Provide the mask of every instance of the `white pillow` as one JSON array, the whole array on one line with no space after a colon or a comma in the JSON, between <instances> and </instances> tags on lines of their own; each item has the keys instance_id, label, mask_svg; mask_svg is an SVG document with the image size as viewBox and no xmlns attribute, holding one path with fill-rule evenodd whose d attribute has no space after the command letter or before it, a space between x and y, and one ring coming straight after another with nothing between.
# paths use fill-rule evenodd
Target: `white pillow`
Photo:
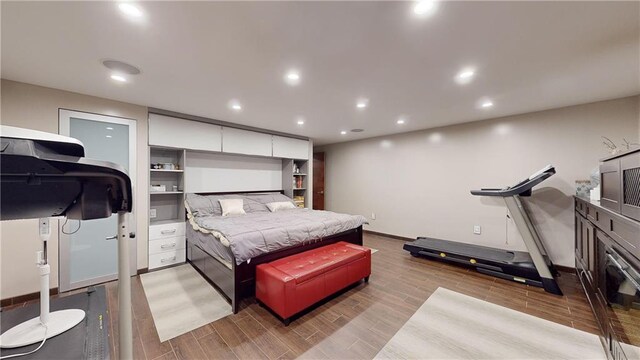
<instances>
[{"instance_id":1,"label":"white pillow","mask_svg":"<svg viewBox=\"0 0 640 360\"><path fill-rule=\"evenodd\" d=\"M222 210L222 216L234 215L245 214L243 207L243 199L218 199Z\"/></svg>"},{"instance_id":2,"label":"white pillow","mask_svg":"<svg viewBox=\"0 0 640 360\"><path fill-rule=\"evenodd\" d=\"M288 201L284 201L286 202L272 202L265 205L269 208L270 212L276 212L281 210L292 209L296 208L296 206L292 203Z\"/></svg>"}]
</instances>

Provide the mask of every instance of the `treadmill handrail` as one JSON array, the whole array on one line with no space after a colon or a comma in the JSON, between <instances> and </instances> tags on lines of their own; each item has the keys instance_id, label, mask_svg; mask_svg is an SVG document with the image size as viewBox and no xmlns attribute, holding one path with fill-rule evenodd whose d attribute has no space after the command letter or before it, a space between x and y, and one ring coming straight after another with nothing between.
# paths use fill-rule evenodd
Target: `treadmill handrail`
<instances>
[{"instance_id":1,"label":"treadmill handrail","mask_svg":"<svg viewBox=\"0 0 640 360\"><path fill-rule=\"evenodd\" d=\"M531 178L526 179L512 187L501 189L491 189L471 190L471 194L477 196L491 196L506 197L518 195L527 196L531 195L531 189L551 176L555 173L555 168L549 164L547 167L533 175Z\"/></svg>"}]
</instances>

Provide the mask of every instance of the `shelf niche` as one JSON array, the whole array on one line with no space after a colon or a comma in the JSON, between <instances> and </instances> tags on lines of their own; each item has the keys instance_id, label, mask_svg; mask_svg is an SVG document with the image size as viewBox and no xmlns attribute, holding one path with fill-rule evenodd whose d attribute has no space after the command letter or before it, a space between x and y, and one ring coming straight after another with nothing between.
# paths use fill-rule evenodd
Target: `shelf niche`
<instances>
[{"instance_id":1,"label":"shelf niche","mask_svg":"<svg viewBox=\"0 0 640 360\"><path fill-rule=\"evenodd\" d=\"M292 198L298 207L308 207L308 202L307 189L309 180L307 175L308 173L308 161L306 160L283 159L282 182L283 189L286 195Z\"/></svg>"},{"instance_id":2,"label":"shelf niche","mask_svg":"<svg viewBox=\"0 0 640 360\"><path fill-rule=\"evenodd\" d=\"M184 214L185 158L185 150L159 147L149 147L149 153L150 163L152 167L156 164L173 164L174 168L149 169L149 188L152 185L165 185L165 191L149 191L149 213L151 225L168 221L184 221ZM155 210L155 217L150 216Z\"/></svg>"}]
</instances>

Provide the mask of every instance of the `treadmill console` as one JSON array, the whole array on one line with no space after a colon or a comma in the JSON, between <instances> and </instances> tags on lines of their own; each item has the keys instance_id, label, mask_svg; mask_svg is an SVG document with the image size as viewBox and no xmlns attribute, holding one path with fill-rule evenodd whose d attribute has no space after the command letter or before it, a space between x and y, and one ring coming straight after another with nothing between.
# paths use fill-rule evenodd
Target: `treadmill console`
<instances>
[{"instance_id":1,"label":"treadmill console","mask_svg":"<svg viewBox=\"0 0 640 360\"><path fill-rule=\"evenodd\" d=\"M554 174L555 174L555 169L552 165L548 165L538 171L526 179L510 187L499 189L491 189L471 190L471 194L477 196L489 196L508 197L516 195L523 196L531 196L532 188L548 178Z\"/></svg>"}]
</instances>

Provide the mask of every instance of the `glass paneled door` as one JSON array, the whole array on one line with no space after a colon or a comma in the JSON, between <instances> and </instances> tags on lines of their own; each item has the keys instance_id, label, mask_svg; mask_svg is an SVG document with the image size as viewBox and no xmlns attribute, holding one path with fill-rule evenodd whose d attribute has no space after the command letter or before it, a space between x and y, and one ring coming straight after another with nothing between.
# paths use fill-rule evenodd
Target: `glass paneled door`
<instances>
[{"instance_id":1,"label":"glass paneled door","mask_svg":"<svg viewBox=\"0 0 640 360\"><path fill-rule=\"evenodd\" d=\"M117 215L113 214L110 218L81 221L75 220L61 221L59 228L60 247L59 260L60 291L65 291L117 279ZM84 144L86 157L115 163L124 167L131 178L134 196L136 191L135 180L136 165L135 160L136 124L135 120L60 109L59 114L59 126L60 134L78 139ZM136 273L136 239L130 239L131 275ZM135 215L136 204L134 200L134 212L128 215L128 230L135 233Z\"/></svg>"}]
</instances>

